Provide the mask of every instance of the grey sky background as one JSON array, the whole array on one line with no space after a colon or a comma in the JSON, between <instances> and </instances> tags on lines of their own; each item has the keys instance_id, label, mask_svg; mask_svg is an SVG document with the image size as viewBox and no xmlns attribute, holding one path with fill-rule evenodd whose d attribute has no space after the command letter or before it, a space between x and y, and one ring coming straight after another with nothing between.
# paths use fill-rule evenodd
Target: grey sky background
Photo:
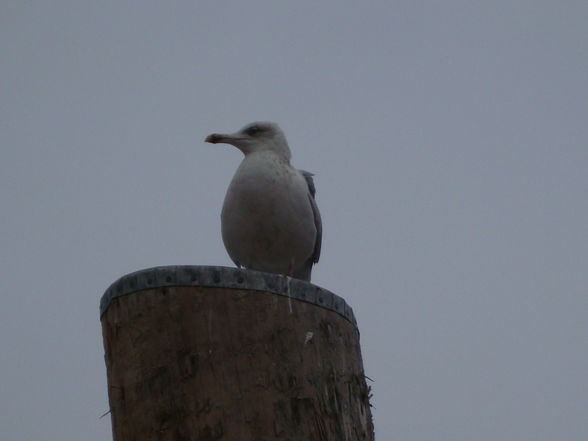
<instances>
[{"instance_id":1,"label":"grey sky background","mask_svg":"<svg viewBox=\"0 0 588 441\"><path fill-rule=\"evenodd\" d=\"M232 265L221 242L219 213L226 188L242 154L230 146L204 144L204 137L214 131L232 131L258 119L277 121L287 134L296 166L316 172L317 196L325 231L322 257L312 281L346 298L358 317L366 373L372 380L376 435L379 440L432 441L580 441L588 438L588 144L588 4L584 1L375 1L369 2L189 1L5 1L0 2L0 252L2 305L0 309L0 426L5 440L111 440L109 417L98 419L108 408L98 301L109 284L125 273L152 266L174 264Z\"/></svg>"}]
</instances>

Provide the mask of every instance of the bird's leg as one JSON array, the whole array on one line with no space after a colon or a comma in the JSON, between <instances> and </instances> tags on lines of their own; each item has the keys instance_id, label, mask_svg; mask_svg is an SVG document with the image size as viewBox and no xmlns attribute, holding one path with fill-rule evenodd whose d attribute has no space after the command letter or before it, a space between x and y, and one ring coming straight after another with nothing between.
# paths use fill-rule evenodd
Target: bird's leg
<instances>
[{"instance_id":1,"label":"bird's leg","mask_svg":"<svg viewBox=\"0 0 588 441\"><path fill-rule=\"evenodd\" d=\"M287 289L289 289L289 285L290 281L293 277L294 267L294 258L291 258L290 263L289 263L287 272L281 274L286 280Z\"/></svg>"},{"instance_id":2,"label":"bird's leg","mask_svg":"<svg viewBox=\"0 0 588 441\"><path fill-rule=\"evenodd\" d=\"M294 267L294 258L293 256L290 260L290 261L287 274L285 275L288 277L293 277Z\"/></svg>"}]
</instances>

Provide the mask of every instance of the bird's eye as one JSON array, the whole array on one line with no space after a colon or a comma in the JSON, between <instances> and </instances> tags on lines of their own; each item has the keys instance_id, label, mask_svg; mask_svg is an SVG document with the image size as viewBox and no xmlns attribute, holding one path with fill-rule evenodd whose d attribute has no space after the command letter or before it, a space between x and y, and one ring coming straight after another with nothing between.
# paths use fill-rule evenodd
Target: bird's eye
<instances>
[{"instance_id":1,"label":"bird's eye","mask_svg":"<svg viewBox=\"0 0 588 441\"><path fill-rule=\"evenodd\" d=\"M250 136L255 136L259 134L262 130L263 129L259 126L256 125L252 126L251 126L245 130L245 133Z\"/></svg>"}]
</instances>

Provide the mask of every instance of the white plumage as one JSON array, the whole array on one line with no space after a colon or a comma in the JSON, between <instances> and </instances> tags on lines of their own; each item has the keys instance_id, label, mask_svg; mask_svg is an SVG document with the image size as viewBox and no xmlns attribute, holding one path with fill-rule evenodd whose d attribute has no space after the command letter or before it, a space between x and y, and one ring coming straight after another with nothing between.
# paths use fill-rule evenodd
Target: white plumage
<instances>
[{"instance_id":1,"label":"white plumage","mask_svg":"<svg viewBox=\"0 0 588 441\"><path fill-rule=\"evenodd\" d=\"M311 173L295 169L290 163L291 153L284 135L276 123L256 122L233 134L213 134L206 137L206 142L231 144L240 149L245 155L232 180L227 191L221 215L223 241L230 257L237 266L257 270L287 275L309 281L312 265L319 261L322 235L322 226L319 212L314 199L315 189Z\"/></svg>"}]
</instances>

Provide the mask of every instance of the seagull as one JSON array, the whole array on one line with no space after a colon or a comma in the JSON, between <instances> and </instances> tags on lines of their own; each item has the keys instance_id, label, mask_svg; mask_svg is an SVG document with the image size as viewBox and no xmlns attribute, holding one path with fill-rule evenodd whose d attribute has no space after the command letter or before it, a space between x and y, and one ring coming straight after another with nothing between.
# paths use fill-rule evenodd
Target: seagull
<instances>
[{"instance_id":1,"label":"seagull","mask_svg":"<svg viewBox=\"0 0 588 441\"><path fill-rule=\"evenodd\" d=\"M205 142L229 144L238 148L245 156L235 173L226 193L221 214L221 226L223 242L230 257L237 267L279 274L303 280L310 281L312 266L319 261L322 238L322 226L320 214L315 199L315 187L312 173L294 168L290 163L291 153L284 134L277 124L270 122L254 122L231 134L212 134L206 137Z\"/></svg>"}]
</instances>

